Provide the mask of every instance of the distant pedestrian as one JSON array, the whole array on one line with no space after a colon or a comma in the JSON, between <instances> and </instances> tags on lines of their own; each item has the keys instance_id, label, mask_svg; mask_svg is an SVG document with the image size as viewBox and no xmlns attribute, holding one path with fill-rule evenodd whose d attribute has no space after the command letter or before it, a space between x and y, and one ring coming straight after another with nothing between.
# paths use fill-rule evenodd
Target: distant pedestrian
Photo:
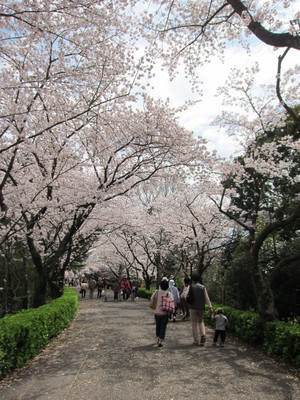
<instances>
[{"instance_id":1,"label":"distant pedestrian","mask_svg":"<svg viewBox=\"0 0 300 400\"><path fill-rule=\"evenodd\" d=\"M217 315L213 314L212 317L216 322L214 338L213 339L213 345L217 344L218 338L220 335L220 345L222 348L225 344L226 334L226 327L228 324L228 320L226 316L225 317L224 312L222 309L218 309L220 310L217 310Z\"/></svg>"},{"instance_id":2,"label":"distant pedestrian","mask_svg":"<svg viewBox=\"0 0 300 400\"><path fill-rule=\"evenodd\" d=\"M205 330L204 319L205 304L206 302L212 314L213 310L206 288L200 283L200 274L193 274L192 279L193 284L191 285L188 293L186 299L190 298L189 302L190 306L190 314L192 329L192 333L194 341L193 344L196 345L204 346L206 341L206 334ZM200 335L200 341L199 338L199 333Z\"/></svg>"},{"instance_id":3,"label":"distant pedestrian","mask_svg":"<svg viewBox=\"0 0 300 400\"><path fill-rule=\"evenodd\" d=\"M114 301L118 301L119 300L120 286L119 282L117 280L115 283L114 281L113 287L114 297Z\"/></svg>"},{"instance_id":4,"label":"distant pedestrian","mask_svg":"<svg viewBox=\"0 0 300 400\"><path fill-rule=\"evenodd\" d=\"M188 320L190 315L189 304L186 300L186 296L189 290L190 284L191 284L191 280L190 277L185 277L184 280L184 282L181 287L179 292L180 296L180 305L183 316L182 320L184 321Z\"/></svg>"},{"instance_id":5,"label":"distant pedestrian","mask_svg":"<svg viewBox=\"0 0 300 400\"><path fill-rule=\"evenodd\" d=\"M139 285L139 281L137 280L133 280L132 285L131 294L133 302L137 296Z\"/></svg>"},{"instance_id":6,"label":"distant pedestrian","mask_svg":"<svg viewBox=\"0 0 300 400\"><path fill-rule=\"evenodd\" d=\"M121 282L121 288L123 295L123 300L128 300L129 297L131 292L131 287L129 282L127 278L124 277Z\"/></svg>"},{"instance_id":7,"label":"distant pedestrian","mask_svg":"<svg viewBox=\"0 0 300 400\"><path fill-rule=\"evenodd\" d=\"M84 279L82 283L81 282L81 287L80 291L81 293L81 297L84 298L86 297L86 291L88 287L88 285L85 279Z\"/></svg>"},{"instance_id":8,"label":"distant pedestrian","mask_svg":"<svg viewBox=\"0 0 300 400\"><path fill-rule=\"evenodd\" d=\"M89 291L90 291L89 296L92 300L94 292L94 291L96 287L97 284L95 280L96 279L90 278L89 283Z\"/></svg>"},{"instance_id":9,"label":"distant pedestrian","mask_svg":"<svg viewBox=\"0 0 300 400\"><path fill-rule=\"evenodd\" d=\"M98 290L97 297L101 299L103 288L104 290L104 285L103 281L101 277L99 277L97 283L97 288Z\"/></svg>"},{"instance_id":10,"label":"distant pedestrian","mask_svg":"<svg viewBox=\"0 0 300 400\"><path fill-rule=\"evenodd\" d=\"M162 297L166 296L170 297L170 300L174 300L172 294L168 290L169 284L168 280L162 280L160 284L160 288L155 291L151 297L150 301L156 304L156 307L154 311L155 322L156 324L156 329L157 345L159 348L163 347L163 341L165 338L168 321L168 312L162 310Z\"/></svg>"},{"instance_id":11,"label":"distant pedestrian","mask_svg":"<svg viewBox=\"0 0 300 400\"><path fill-rule=\"evenodd\" d=\"M173 321L174 322L176 322L176 316L177 312L180 302L180 297L179 292L175 284L174 280L171 279L169 282L169 287L168 289L172 295L174 300L175 307L175 311L173 314L169 314L169 319Z\"/></svg>"}]
</instances>

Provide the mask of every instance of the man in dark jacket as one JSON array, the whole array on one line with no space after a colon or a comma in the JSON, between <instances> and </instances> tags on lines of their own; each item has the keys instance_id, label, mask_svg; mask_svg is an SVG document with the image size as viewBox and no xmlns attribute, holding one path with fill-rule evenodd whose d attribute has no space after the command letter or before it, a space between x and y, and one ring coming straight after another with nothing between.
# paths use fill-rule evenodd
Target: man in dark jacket
<instances>
[{"instance_id":1,"label":"man in dark jacket","mask_svg":"<svg viewBox=\"0 0 300 400\"><path fill-rule=\"evenodd\" d=\"M92 300L94 292L94 291L96 287L97 284L95 280L96 279L90 278L89 283L89 289L90 293L89 296Z\"/></svg>"},{"instance_id":2,"label":"man in dark jacket","mask_svg":"<svg viewBox=\"0 0 300 400\"><path fill-rule=\"evenodd\" d=\"M200 282L200 274L192 274L192 281L193 283L190 288L190 296L191 300L190 307L190 316L192 328L192 332L194 340L193 344L199 346L204 346L206 341L204 320L205 302L209 308L211 313L213 313L213 309L206 289Z\"/></svg>"}]
</instances>

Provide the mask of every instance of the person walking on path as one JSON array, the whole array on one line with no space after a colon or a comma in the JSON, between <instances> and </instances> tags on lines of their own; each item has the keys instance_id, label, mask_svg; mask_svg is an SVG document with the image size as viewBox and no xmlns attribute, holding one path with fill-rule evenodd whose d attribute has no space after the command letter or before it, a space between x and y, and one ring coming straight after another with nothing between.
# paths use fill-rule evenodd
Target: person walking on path
<instances>
[{"instance_id":1,"label":"person walking on path","mask_svg":"<svg viewBox=\"0 0 300 400\"><path fill-rule=\"evenodd\" d=\"M88 287L88 285L85 279L84 279L82 283L81 282L81 287L80 291L81 293L81 297L84 298L86 297L86 291Z\"/></svg>"},{"instance_id":2,"label":"person walking on path","mask_svg":"<svg viewBox=\"0 0 300 400\"><path fill-rule=\"evenodd\" d=\"M192 279L193 284L191 285L188 293L187 294L187 300L189 297L190 307L190 316L192 328L192 333L194 341L193 344L197 346L204 346L206 341L206 336L204 320L205 303L207 303L211 313L213 313L213 309L206 289L200 282L200 274L193 274ZM200 335L200 341L199 338L199 333Z\"/></svg>"},{"instance_id":3,"label":"person walking on path","mask_svg":"<svg viewBox=\"0 0 300 400\"><path fill-rule=\"evenodd\" d=\"M167 280L162 280L160 284L160 288L155 291L151 297L150 301L156 304L156 308L154 310L154 314L156 326L157 345L159 348L163 347L163 342L165 338L168 321L168 312L162 310L162 305L163 297L166 296L170 297L170 301L174 301L172 294L168 291L169 283Z\"/></svg>"},{"instance_id":4,"label":"person walking on path","mask_svg":"<svg viewBox=\"0 0 300 400\"><path fill-rule=\"evenodd\" d=\"M125 300L127 301L131 292L131 287L129 281L124 277L121 282L121 288L123 295L123 300Z\"/></svg>"},{"instance_id":5,"label":"person walking on path","mask_svg":"<svg viewBox=\"0 0 300 400\"><path fill-rule=\"evenodd\" d=\"M93 297L94 291L96 287L97 284L95 280L96 279L90 278L89 283L89 289L90 293L89 294L90 299L94 298Z\"/></svg>"},{"instance_id":6,"label":"person walking on path","mask_svg":"<svg viewBox=\"0 0 300 400\"><path fill-rule=\"evenodd\" d=\"M171 279L169 282L169 287L168 289L171 294L172 294L174 301L175 306L175 310L174 314L169 314L169 319L172 320L174 321L172 322L176 322L176 316L178 307L180 303L180 297L179 292L175 284L174 280Z\"/></svg>"},{"instance_id":7,"label":"person walking on path","mask_svg":"<svg viewBox=\"0 0 300 400\"><path fill-rule=\"evenodd\" d=\"M179 292L180 296L180 304L183 315L183 316L182 320L185 321L189 318L190 315L189 304L186 300L186 294L188 293L191 281L190 277L185 277L184 280L184 282L181 287Z\"/></svg>"},{"instance_id":8,"label":"person walking on path","mask_svg":"<svg viewBox=\"0 0 300 400\"><path fill-rule=\"evenodd\" d=\"M118 281L115 281L113 285L114 299L114 301L119 301L120 285Z\"/></svg>"},{"instance_id":9,"label":"person walking on path","mask_svg":"<svg viewBox=\"0 0 300 400\"><path fill-rule=\"evenodd\" d=\"M102 290L103 292L104 286L103 281L101 277L99 277L97 283L97 288L98 290L97 297L101 299L102 295Z\"/></svg>"},{"instance_id":10,"label":"person walking on path","mask_svg":"<svg viewBox=\"0 0 300 400\"><path fill-rule=\"evenodd\" d=\"M224 311L221 309L219 309L216 316L213 312L212 317L212 319L216 321L215 332L213 340L213 345L216 345L218 340L219 334L221 338L221 341L220 346L223 347L225 343L226 335L226 327L228 324L228 320L226 316L224 315Z\"/></svg>"}]
</instances>

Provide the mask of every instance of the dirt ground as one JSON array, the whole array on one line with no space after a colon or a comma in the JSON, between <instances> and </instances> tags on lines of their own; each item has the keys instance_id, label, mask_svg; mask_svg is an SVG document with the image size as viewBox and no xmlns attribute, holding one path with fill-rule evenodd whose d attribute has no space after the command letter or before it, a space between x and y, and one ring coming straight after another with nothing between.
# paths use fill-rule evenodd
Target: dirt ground
<instances>
[{"instance_id":1,"label":"dirt ground","mask_svg":"<svg viewBox=\"0 0 300 400\"><path fill-rule=\"evenodd\" d=\"M94 298L80 299L78 313L71 325L48 345L35 359L29 362L22 368L6 376L0 383L0 399L11 400L32 400L36 399L67 400L75 399L122 400L158 400L162 399L175 400L200 400L300 400L299 374L288 366L274 360L258 349L246 345L229 335L224 348L212 346L213 331L207 328L207 343L205 347L193 347L190 322L183 322L179 316L176 323L168 323L166 339L163 348L156 347L155 328L153 313L145 299L140 299L136 302L114 302L112 292L108 291L107 301Z\"/></svg>"}]
</instances>

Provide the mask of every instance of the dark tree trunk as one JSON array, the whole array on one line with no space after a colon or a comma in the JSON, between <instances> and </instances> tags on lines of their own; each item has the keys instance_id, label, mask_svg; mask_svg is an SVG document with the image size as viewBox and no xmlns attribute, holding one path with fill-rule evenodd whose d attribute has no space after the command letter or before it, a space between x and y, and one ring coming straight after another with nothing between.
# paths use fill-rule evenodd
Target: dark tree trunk
<instances>
[{"instance_id":1,"label":"dark tree trunk","mask_svg":"<svg viewBox=\"0 0 300 400\"><path fill-rule=\"evenodd\" d=\"M46 273L42 274L39 273L36 279L35 286L34 284L33 304L33 308L36 308L46 304L47 302L48 277Z\"/></svg>"},{"instance_id":2,"label":"dark tree trunk","mask_svg":"<svg viewBox=\"0 0 300 400\"><path fill-rule=\"evenodd\" d=\"M275 307L274 300L274 296L267 278L264 277L258 262L257 257L253 255L252 248L250 248L246 254L246 262L249 270L254 291L256 299L257 309L261 319L263 323L276 320L278 318L278 314Z\"/></svg>"}]
</instances>

